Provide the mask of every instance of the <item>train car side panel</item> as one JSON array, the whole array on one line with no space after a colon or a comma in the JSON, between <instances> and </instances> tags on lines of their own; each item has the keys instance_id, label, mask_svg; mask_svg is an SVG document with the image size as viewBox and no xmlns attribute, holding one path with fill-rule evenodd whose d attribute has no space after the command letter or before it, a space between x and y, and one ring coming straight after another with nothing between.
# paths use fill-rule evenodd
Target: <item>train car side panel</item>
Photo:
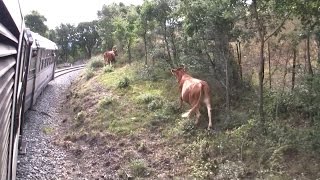
<instances>
[{"instance_id":1,"label":"train car side panel","mask_svg":"<svg viewBox=\"0 0 320 180\"><path fill-rule=\"evenodd\" d=\"M12 137L11 130L13 126L12 123L14 120L14 102L16 98L15 95L16 95L15 91L17 86L15 82L17 65L18 50L19 44L20 29L19 20L14 21L10 14L11 14L7 7L5 3L8 3L8 1L0 1L0 64L0 127L0 142L1 146L0 153L0 180L6 180L11 178L11 155L12 157L11 148L12 148L11 137Z\"/></svg>"}]
</instances>

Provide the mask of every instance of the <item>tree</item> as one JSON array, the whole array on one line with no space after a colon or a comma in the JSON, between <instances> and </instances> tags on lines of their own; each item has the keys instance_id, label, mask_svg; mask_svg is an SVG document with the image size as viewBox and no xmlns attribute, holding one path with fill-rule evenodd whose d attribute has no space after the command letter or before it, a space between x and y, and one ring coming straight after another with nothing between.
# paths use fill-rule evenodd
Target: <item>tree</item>
<instances>
[{"instance_id":1,"label":"tree","mask_svg":"<svg viewBox=\"0 0 320 180\"><path fill-rule=\"evenodd\" d=\"M54 29L50 29L48 32L48 39L49 39L54 42L56 42L57 36L56 38L57 34L56 36L56 31Z\"/></svg>"},{"instance_id":2,"label":"tree","mask_svg":"<svg viewBox=\"0 0 320 180\"><path fill-rule=\"evenodd\" d=\"M265 42L272 36L279 32L288 18L288 14L285 14L284 18L280 21L275 20L278 18L274 18L270 22L270 17L274 17L276 16L280 17L282 16L283 18L283 12L285 11L279 11L278 15L277 13L275 4L279 6L281 8L281 4L277 4L272 1L260 1L257 4L258 0L252 0L251 8L252 12L252 17L255 21L255 26L257 33L257 38L259 41L260 46L259 59L259 74L258 72L259 80L259 112L261 123L264 124L264 104L263 93L264 71L264 67L265 61L264 54ZM269 24L269 28L268 26L267 24Z\"/></svg>"},{"instance_id":3,"label":"tree","mask_svg":"<svg viewBox=\"0 0 320 180\"><path fill-rule=\"evenodd\" d=\"M85 22L79 23L76 29L76 38L79 45L84 51L89 59L92 57L92 51L94 47L98 45L99 41L99 35L97 29L98 22L97 21L93 21L91 22Z\"/></svg>"},{"instance_id":4,"label":"tree","mask_svg":"<svg viewBox=\"0 0 320 180\"><path fill-rule=\"evenodd\" d=\"M320 40L317 36L318 29L320 28L319 9L320 5L320 1L318 0L311 1L291 0L286 0L282 2L282 3L291 9L291 10L301 21L301 23L305 32L306 43L307 53L306 51L307 57L307 66L308 74L313 76L313 72L311 63L310 52L310 39L313 33L317 34L316 35L316 40L319 46ZM318 53L320 58L320 48L318 48Z\"/></svg>"},{"instance_id":5,"label":"tree","mask_svg":"<svg viewBox=\"0 0 320 180\"><path fill-rule=\"evenodd\" d=\"M47 20L44 16L39 14L40 13L36 11L32 11L31 14L26 15L25 17L25 21L26 27L31 28L29 29L37 33L38 33L43 36L47 36L46 33L48 29L48 27L43 23L47 21Z\"/></svg>"},{"instance_id":6,"label":"tree","mask_svg":"<svg viewBox=\"0 0 320 180\"><path fill-rule=\"evenodd\" d=\"M59 49L59 55L61 59L65 62L68 62L69 56L71 51L71 47L75 42L76 41L72 38L74 37L75 28L73 25L67 24L61 24L60 26L55 29L56 38L55 41L58 45Z\"/></svg>"},{"instance_id":7,"label":"tree","mask_svg":"<svg viewBox=\"0 0 320 180\"><path fill-rule=\"evenodd\" d=\"M113 32L115 31L114 22L115 16L116 18L119 14L119 7L121 3L118 5L114 3L113 4L106 6L105 4L99 12L98 10L98 33L102 42L101 51L111 50L112 48L115 44L114 40L114 36Z\"/></svg>"},{"instance_id":8,"label":"tree","mask_svg":"<svg viewBox=\"0 0 320 180\"><path fill-rule=\"evenodd\" d=\"M170 50L169 43L167 35L168 34L167 23L169 19L170 14L172 11L168 1L164 0L157 0L156 2L155 9L154 13L155 13L156 20L159 24L161 28L162 32L161 33L163 37L165 43L165 47L168 58L167 61L171 67L174 67L174 64L172 60Z\"/></svg>"},{"instance_id":9,"label":"tree","mask_svg":"<svg viewBox=\"0 0 320 180\"><path fill-rule=\"evenodd\" d=\"M137 34L142 37L144 42L145 56L145 63L147 66L148 62L148 49L147 38L148 31L153 30L154 26L154 23L152 23L155 17L154 18L155 5L154 3L147 0L148 1L144 1L144 2L140 8L139 6L137 11L139 15L139 18L137 24L137 30L138 30Z\"/></svg>"}]
</instances>

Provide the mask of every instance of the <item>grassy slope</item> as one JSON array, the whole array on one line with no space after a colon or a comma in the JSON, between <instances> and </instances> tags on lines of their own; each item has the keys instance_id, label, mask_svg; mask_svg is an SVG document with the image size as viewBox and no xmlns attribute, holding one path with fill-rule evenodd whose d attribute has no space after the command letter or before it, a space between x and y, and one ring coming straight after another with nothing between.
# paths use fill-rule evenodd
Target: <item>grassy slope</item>
<instances>
[{"instance_id":1,"label":"grassy slope","mask_svg":"<svg viewBox=\"0 0 320 180\"><path fill-rule=\"evenodd\" d=\"M124 172L131 172L132 176L150 178L187 177L195 177L200 179L211 178L221 179L230 178L247 178L254 177L280 179L286 179L291 176L302 177L300 172L318 172L310 167L296 167L297 165L291 165L299 156L287 146L283 151L281 146L275 146L272 142L259 144L259 138L264 138L257 130L257 124L255 120L248 117L244 112L251 108L240 106L239 111L233 110L234 118L228 124L239 123L244 125L232 125L238 128L231 128L225 127L225 122L214 123L215 125L229 129L225 131L209 132L205 130L207 123L207 117L203 115L200 127L194 127L192 120L181 119L180 115L183 111L177 110L178 95L176 82L169 72L159 70L149 79L139 63L116 68L113 72L99 68L95 70L92 78L86 79L87 71L73 87L70 102L75 114L73 129L69 131L69 136L82 137L83 133L92 137L97 134L108 135L112 134L112 138L105 141L100 148L110 145L116 147L118 152L124 158L118 159L120 168L116 172L120 178ZM126 77L129 81L129 87L119 88L127 83ZM284 172L287 168L293 172ZM223 120L215 115L215 120L219 119ZM285 157L288 153L292 158Z\"/></svg>"}]
</instances>

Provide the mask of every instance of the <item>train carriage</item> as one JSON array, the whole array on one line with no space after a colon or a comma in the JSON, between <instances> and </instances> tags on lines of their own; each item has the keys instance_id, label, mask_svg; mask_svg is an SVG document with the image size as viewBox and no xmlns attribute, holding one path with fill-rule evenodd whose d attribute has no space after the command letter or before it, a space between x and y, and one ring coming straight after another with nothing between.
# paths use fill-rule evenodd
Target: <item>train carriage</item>
<instances>
[{"instance_id":1,"label":"train carriage","mask_svg":"<svg viewBox=\"0 0 320 180\"><path fill-rule=\"evenodd\" d=\"M54 77L55 63L55 52L57 48L56 44L48 39L43 37L37 33L32 32L31 34L33 38L34 42L32 46L32 56L30 59L29 71L28 75L26 95L26 100L25 105L26 109L30 108L31 106L35 104L36 100L43 90L47 85Z\"/></svg>"},{"instance_id":2,"label":"train carriage","mask_svg":"<svg viewBox=\"0 0 320 180\"><path fill-rule=\"evenodd\" d=\"M21 121L23 119L24 109L23 110L24 104L25 92L27 72L27 66L29 63L28 58L31 52L30 51L32 40L30 33L25 29L23 19L18 1L2 0L0 3L0 143L1 147L0 152L0 180L15 179L16 165L18 150L18 144L20 135Z\"/></svg>"},{"instance_id":3,"label":"train carriage","mask_svg":"<svg viewBox=\"0 0 320 180\"><path fill-rule=\"evenodd\" d=\"M22 126L24 123L24 112L33 105L38 97L49 82L54 77L55 59L54 51L57 50L57 46L51 41L37 34L32 32L25 28L24 21L18 0L1 0L0 3L0 147L0 180L6 180L15 179L18 153L21 144Z\"/></svg>"}]
</instances>

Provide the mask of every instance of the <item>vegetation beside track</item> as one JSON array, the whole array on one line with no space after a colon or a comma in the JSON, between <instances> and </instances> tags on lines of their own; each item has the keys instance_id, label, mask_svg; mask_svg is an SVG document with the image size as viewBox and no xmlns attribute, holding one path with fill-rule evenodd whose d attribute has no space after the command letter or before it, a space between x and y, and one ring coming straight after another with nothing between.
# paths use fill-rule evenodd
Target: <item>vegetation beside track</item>
<instances>
[{"instance_id":1,"label":"vegetation beside track","mask_svg":"<svg viewBox=\"0 0 320 180\"><path fill-rule=\"evenodd\" d=\"M200 126L194 126L194 121L180 118L181 113L187 110L188 106L184 105L183 111L178 109L178 91L176 81L166 68L152 67L146 67L137 62L130 65L112 68L99 65L99 58L95 57L76 83L72 87L69 100L70 107L73 111L72 126L64 136L68 140L72 139L74 143L92 143L92 139L96 139L93 144L100 150L112 146L117 153L119 157L115 162L116 176L122 178L132 177L147 178L166 178L175 177L204 179L247 178L278 179L289 179L293 177L301 179L313 179L319 176L319 158L317 154L319 150L317 136L317 125L305 124L308 122L307 117L297 116L302 113L289 111L298 104L290 104L292 94L278 96L270 92L266 96L268 111L272 114L275 101L280 101L281 109L277 118L269 117L268 122L262 130L255 112L257 102L252 101L255 93L248 91L240 98L236 106L232 107L231 117L228 121L224 116L225 112L215 102L214 121L215 131L206 131L207 121L206 113L202 114ZM295 101L304 97L297 90Z\"/></svg>"}]
</instances>

